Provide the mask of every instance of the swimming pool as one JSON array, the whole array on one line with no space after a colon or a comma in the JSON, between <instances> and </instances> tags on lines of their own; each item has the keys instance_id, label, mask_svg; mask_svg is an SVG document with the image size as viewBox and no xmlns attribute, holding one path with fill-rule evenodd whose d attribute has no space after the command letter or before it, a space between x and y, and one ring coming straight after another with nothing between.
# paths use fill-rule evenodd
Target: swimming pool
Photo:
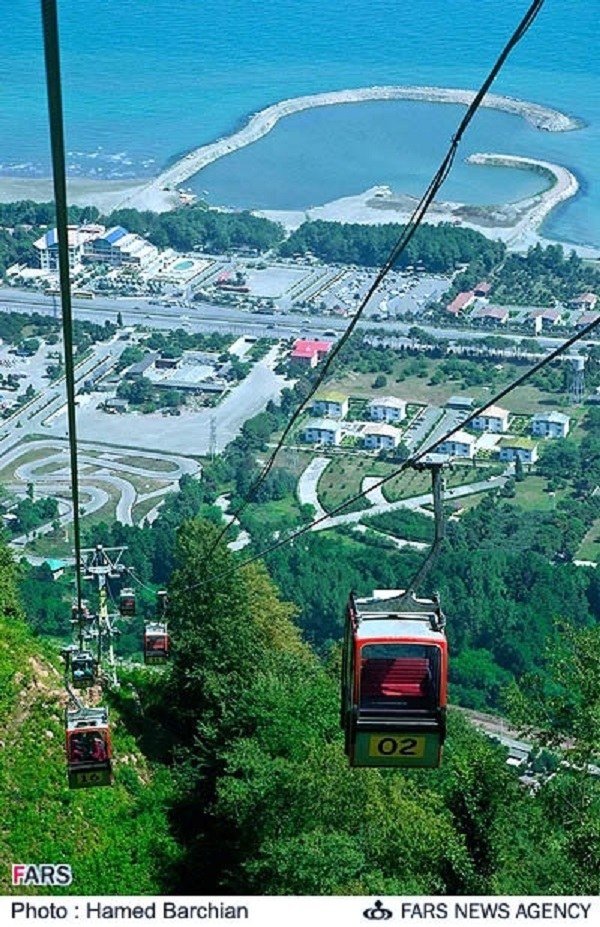
<instances>
[{"instance_id":1,"label":"swimming pool","mask_svg":"<svg viewBox=\"0 0 600 927\"><path fill-rule=\"evenodd\" d=\"M194 261L187 259L186 260L182 260L177 263L173 266L173 270L182 271L188 270L194 266Z\"/></svg>"}]
</instances>

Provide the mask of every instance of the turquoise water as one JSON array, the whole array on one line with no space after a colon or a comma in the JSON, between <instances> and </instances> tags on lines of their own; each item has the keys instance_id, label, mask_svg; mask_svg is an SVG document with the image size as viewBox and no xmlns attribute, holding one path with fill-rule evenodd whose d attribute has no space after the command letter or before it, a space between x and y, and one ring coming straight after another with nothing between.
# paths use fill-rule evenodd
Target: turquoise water
<instances>
[{"instance_id":1,"label":"turquoise water","mask_svg":"<svg viewBox=\"0 0 600 927\"><path fill-rule=\"evenodd\" d=\"M194 263L192 260L183 260L175 264L173 269L182 271L190 269Z\"/></svg>"},{"instance_id":2,"label":"turquoise water","mask_svg":"<svg viewBox=\"0 0 600 927\"><path fill-rule=\"evenodd\" d=\"M178 0L177 4L163 0L63 0L60 4L69 162L72 174L118 178L153 174L172 156L232 131L251 113L283 98L336 89L392 83L476 87L528 1L517 0L405 0L392 8L382 0L304 0ZM388 183L400 191L418 193L426 186L433 156L447 140L462 111L457 108L409 104L384 116L373 103L360 108L338 107L301 114L279 124L272 136L208 169L200 185L241 205L240 177L245 172L246 198L271 207L283 202L308 205L360 190L373 183ZM583 182L582 195L556 212L546 231L576 241L600 241L600 66L596 50L597 4L583 0L548 0L536 25L509 61L494 90L554 106L582 117L588 125L582 131L559 135L538 133L504 114L483 113L461 151L492 148L554 159L574 169ZM4 29L0 67L0 172L20 176L47 174L49 164L38 0L22 0L11 5L10 28ZM518 172L459 167L443 196L485 202L517 197L532 182Z\"/></svg>"}]
</instances>

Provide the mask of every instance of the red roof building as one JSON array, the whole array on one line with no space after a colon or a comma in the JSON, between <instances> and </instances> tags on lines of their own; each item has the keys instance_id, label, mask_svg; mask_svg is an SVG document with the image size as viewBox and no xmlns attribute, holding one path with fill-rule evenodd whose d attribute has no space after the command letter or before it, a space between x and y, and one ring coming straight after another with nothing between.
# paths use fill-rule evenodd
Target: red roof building
<instances>
[{"instance_id":1,"label":"red roof building","mask_svg":"<svg viewBox=\"0 0 600 927\"><path fill-rule=\"evenodd\" d=\"M291 356L291 360L314 368L319 362L329 351L332 343L328 342L315 340L297 340L294 344Z\"/></svg>"},{"instance_id":2,"label":"red roof building","mask_svg":"<svg viewBox=\"0 0 600 927\"><path fill-rule=\"evenodd\" d=\"M587 312L582 314L579 318L576 323L576 327L583 328L591 324L596 321L600 318L600 313L596 312Z\"/></svg>"},{"instance_id":3,"label":"red roof building","mask_svg":"<svg viewBox=\"0 0 600 927\"><path fill-rule=\"evenodd\" d=\"M484 297L488 295L493 285L487 281L480 281L474 288L474 295Z\"/></svg>"},{"instance_id":4,"label":"red roof building","mask_svg":"<svg viewBox=\"0 0 600 927\"><path fill-rule=\"evenodd\" d=\"M537 309L532 311L529 317L532 319L540 318L542 320L542 324L547 323L550 325L560 324L562 317L560 310L548 308L546 309Z\"/></svg>"},{"instance_id":5,"label":"red roof building","mask_svg":"<svg viewBox=\"0 0 600 927\"><path fill-rule=\"evenodd\" d=\"M588 292L583 294L582 294L571 300L571 304L583 308L581 309L594 310L598 301L598 296L592 292Z\"/></svg>"},{"instance_id":6,"label":"red roof building","mask_svg":"<svg viewBox=\"0 0 600 927\"><path fill-rule=\"evenodd\" d=\"M509 310L502 307L492 306L483 306L478 308L472 313L471 318L496 324L505 324L509 316Z\"/></svg>"},{"instance_id":7,"label":"red roof building","mask_svg":"<svg viewBox=\"0 0 600 927\"><path fill-rule=\"evenodd\" d=\"M475 297L474 291L460 292L451 303L446 306L446 311L454 315L457 315L470 305L473 301Z\"/></svg>"}]
</instances>

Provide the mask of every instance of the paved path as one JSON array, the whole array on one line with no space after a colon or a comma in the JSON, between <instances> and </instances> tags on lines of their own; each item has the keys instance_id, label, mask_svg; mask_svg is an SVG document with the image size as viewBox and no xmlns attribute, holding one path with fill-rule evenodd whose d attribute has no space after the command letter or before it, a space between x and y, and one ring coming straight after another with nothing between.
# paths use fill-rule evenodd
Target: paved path
<instances>
[{"instance_id":1,"label":"paved path","mask_svg":"<svg viewBox=\"0 0 600 927\"><path fill-rule=\"evenodd\" d=\"M200 465L192 459L173 455L135 451L133 457L156 461L163 460L171 466L168 470L158 470L127 462L128 451L121 449L111 451L100 445L89 444L80 447L79 459L80 471L80 489L85 516L94 513L110 502L110 495L104 487L108 484L118 492L115 515L116 521L133 526L133 509L136 503L150 498L161 497L178 489L179 480L184 474L195 475L200 472ZM28 483L32 483L38 494L58 497L60 509L59 522L64 525L72 522L72 503L61 496L70 493L71 481L67 443L60 440L41 440L26 443L10 449L0 459L2 469L34 450L48 451L48 455L32 461L28 461L16 467L15 475L22 483L15 483L10 487L12 492L22 495ZM150 492L139 494L127 475L165 484ZM146 515L145 520L151 523L164 499L160 499L156 506ZM28 539L24 536L13 539L12 544L20 548ZM51 524L37 528L38 534L51 531ZM86 451L98 451L101 456L95 457L87 455ZM48 473L48 465L54 467Z\"/></svg>"},{"instance_id":2,"label":"paved path","mask_svg":"<svg viewBox=\"0 0 600 927\"><path fill-rule=\"evenodd\" d=\"M432 495L429 493L383 505L374 505L368 509L344 514L327 519L313 526L312 530L317 531L329 529L340 525L358 523L364 518L370 518L374 516L402 509L415 510L427 504L432 504ZM501 475L490 479L447 490L444 495L445 501L482 492L501 487L506 481L506 475Z\"/></svg>"},{"instance_id":3,"label":"paved path","mask_svg":"<svg viewBox=\"0 0 600 927\"><path fill-rule=\"evenodd\" d=\"M225 495L221 495L216 500L216 505L220 508L223 513L224 520L229 524L234 523L240 528L239 520L232 515L227 513L230 506L230 499ZM228 548L232 550L237 551L242 549L251 543L251 538L247 531L241 529L236 539L227 544Z\"/></svg>"},{"instance_id":4,"label":"paved path","mask_svg":"<svg viewBox=\"0 0 600 927\"><path fill-rule=\"evenodd\" d=\"M373 505L385 505L387 501L384 495L382 487L377 485L381 482L381 477L370 477L368 476L363 479L361 490L364 493L366 493L365 497L368 502Z\"/></svg>"},{"instance_id":5,"label":"paved path","mask_svg":"<svg viewBox=\"0 0 600 927\"><path fill-rule=\"evenodd\" d=\"M327 514L319 501L318 492L318 483L320 478L331 462L331 458L321 457L315 457L300 476L297 487L297 494L300 504L311 504L315 510L315 517L321 517Z\"/></svg>"}]
</instances>

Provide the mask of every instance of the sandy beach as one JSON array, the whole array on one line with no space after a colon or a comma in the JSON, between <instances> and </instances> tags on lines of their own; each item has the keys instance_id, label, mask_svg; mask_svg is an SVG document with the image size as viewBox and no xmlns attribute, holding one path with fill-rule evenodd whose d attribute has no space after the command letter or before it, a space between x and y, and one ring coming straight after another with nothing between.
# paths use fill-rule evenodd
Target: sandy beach
<instances>
[{"instance_id":1,"label":"sandy beach","mask_svg":"<svg viewBox=\"0 0 600 927\"><path fill-rule=\"evenodd\" d=\"M161 173L142 188L132 192L119 205L132 206L139 209L150 208L162 209L166 191L174 191L204 168L220 158L257 141L269 133L281 118L312 108L371 101L402 100L468 106L476 96L475 91L435 87L405 86L384 86L363 88L308 95L282 101L255 113L240 130L224 138L192 150ZM552 132L574 131L582 126L579 121L556 110L535 103L488 93L481 106L521 116L537 129ZM149 207L149 202L157 205Z\"/></svg>"},{"instance_id":2,"label":"sandy beach","mask_svg":"<svg viewBox=\"0 0 600 927\"><path fill-rule=\"evenodd\" d=\"M182 202L178 191L185 182L214 161L262 138L284 117L310 108L378 100L404 100L451 104L468 105L476 95L473 91L435 87L383 86L308 95L282 101L259 111L237 132L191 151L150 180L128 181L104 181L77 177L69 180L69 198L72 203L96 206L105 213L117 208L131 208L161 212L171 210ZM549 189L517 203L500 204L496 207L481 207L449 202L434 202L427 215L427 223L449 222L478 230L492 238L501 238L513 249L520 250L539 240L539 228L553 208L577 194L580 186L574 174L562 166L539 160L493 153L479 153L467 159L472 164L528 170L541 174L551 183ZM376 224L407 221L418 200L408 196L394 197L387 187L373 187L355 196L345 197L305 211L260 210L255 213L280 222L290 231L307 219ZM574 131L582 125L579 121L559 111L531 102L488 93L482 105L519 116L539 130L554 132ZM49 179L8 178L0 178L0 203L21 199L48 200L52 198L52 185Z\"/></svg>"},{"instance_id":3,"label":"sandy beach","mask_svg":"<svg viewBox=\"0 0 600 927\"><path fill-rule=\"evenodd\" d=\"M538 194L515 202L490 206L475 206L454 202L435 201L428 210L425 222L432 224L448 223L476 230L491 238L503 240L511 250L524 250L539 241L546 242L539 234L540 227L551 211L559 204L575 196L580 188L576 175L563 166L536 159L493 153L477 153L467 159L469 164L526 170L540 174L549 184L548 188ZM262 210L257 214L281 223L290 232L307 220L318 220L347 223L370 224L404 223L408 221L418 202L417 198L408 195L394 196L388 186L371 187L357 196L344 197L305 211ZM599 252L595 249L582 246L572 246L587 256L595 257Z\"/></svg>"}]
</instances>

